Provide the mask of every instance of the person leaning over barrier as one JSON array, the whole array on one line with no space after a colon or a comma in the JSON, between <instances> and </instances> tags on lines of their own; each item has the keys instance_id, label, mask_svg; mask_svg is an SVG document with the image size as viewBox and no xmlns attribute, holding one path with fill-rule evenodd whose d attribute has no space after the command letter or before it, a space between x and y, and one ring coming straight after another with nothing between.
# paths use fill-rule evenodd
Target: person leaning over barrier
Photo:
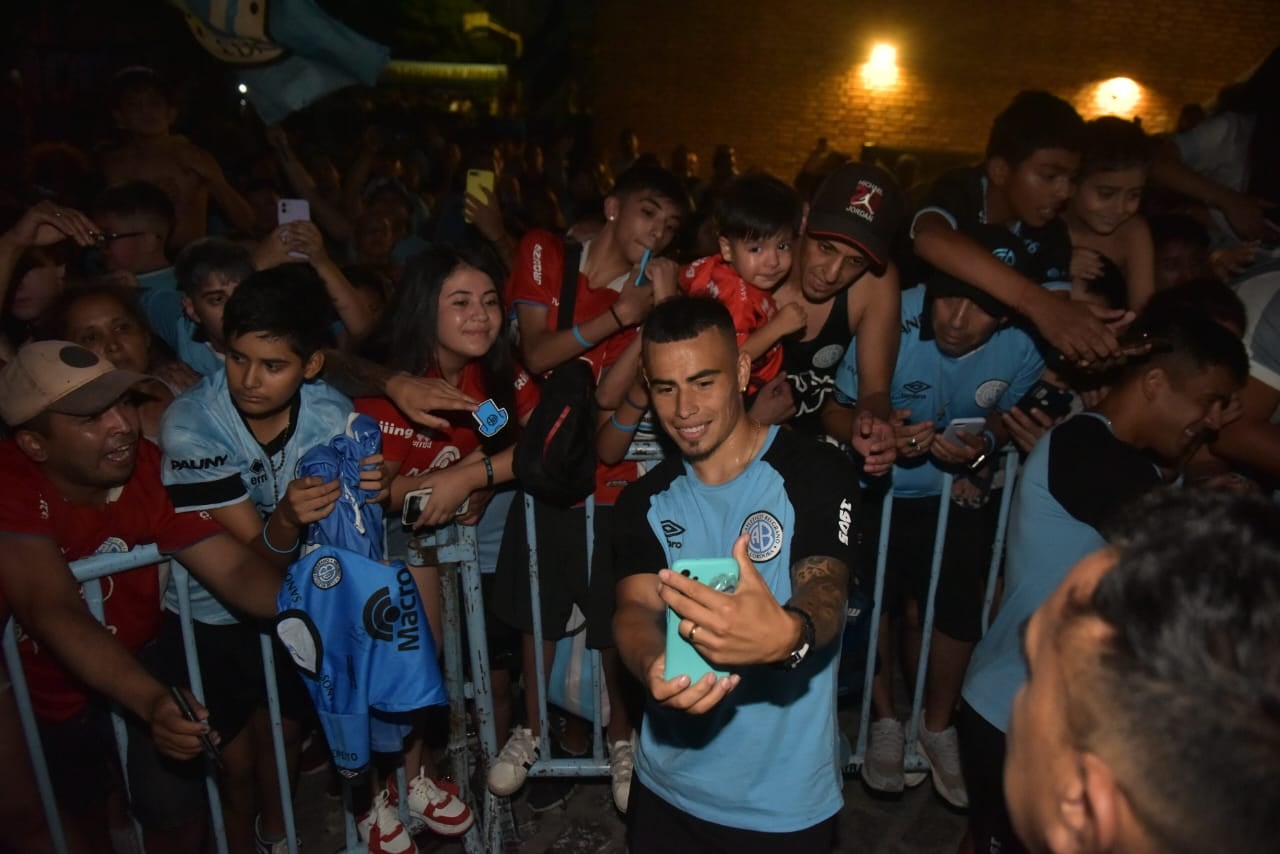
<instances>
[{"instance_id":1,"label":"person leaning over barrier","mask_svg":"<svg viewBox=\"0 0 1280 854\"><path fill-rule=\"evenodd\" d=\"M206 513L176 513L160 480L160 450L141 437L131 389L143 376L116 369L85 348L58 340L28 344L0 372L0 415L11 434L0 441L0 467L6 487L0 493L0 589L21 629L20 649L54 784L73 845L82 850L108 851L106 797L113 787L115 752L104 696L124 706L130 726L128 771L133 814L145 828L147 851L197 851L203 836L204 778L200 764L179 762L201 753L200 735L209 732L206 710L187 695L200 721L187 722L166 688L146 669L160 622L158 571L155 565L115 574L103 581L106 626L89 614L67 562L97 554L123 552L150 542L172 555L232 606L253 617L272 617L282 573L227 535Z\"/></svg>"},{"instance_id":2,"label":"person leaning over barrier","mask_svg":"<svg viewBox=\"0 0 1280 854\"><path fill-rule=\"evenodd\" d=\"M850 537L857 489L855 467L838 450L800 433L762 425L745 416L742 393L750 378L751 358L737 348L731 315L723 305L708 298L682 298L656 305L643 328L643 365L656 416L680 451L624 490L616 509L613 548L617 573L615 634L623 663L646 685L648 696L627 814L630 852L725 850L755 852L830 850L842 800L837 745L835 682L853 552ZM666 620L679 620L679 635L730 676L664 679ZM741 572L735 593L719 592L667 569L681 558L728 557L731 553Z\"/></svg>"}]
</instances>

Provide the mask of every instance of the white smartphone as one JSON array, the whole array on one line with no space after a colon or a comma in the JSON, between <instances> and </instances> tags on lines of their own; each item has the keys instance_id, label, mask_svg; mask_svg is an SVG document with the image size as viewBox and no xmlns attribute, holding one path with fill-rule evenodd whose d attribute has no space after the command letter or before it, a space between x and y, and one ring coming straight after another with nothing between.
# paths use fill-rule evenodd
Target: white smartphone
<instances>
[{"instance_id":1,"label":"white smartphone","mask_svg":"<svg viewBox=\"0 0 1280 854\"><path fill-rule=\"evenodd\" d=\"M949 422L942 435L947 441L960 445L964 444L959 435L961 431L977 436L982 434L986 427L986 418L957 418Z\"/></svg>"},{"instance_id":2,"label":"white smartphone","mask_svg":"<svg viewBox=\"0 0 1280 854\"><path fill-rule=\"evenodd\" d=\"M413 527L425 508L432 493L432 489L428 487L406 493L402 511L402 524L406 527ZM469 495L455 511L455 516L465 515L469 507Z\"/></svg>"},{"instance_id":3,"label":"white smartphone","mask_svg":"<svg viewBox=\"0 0 1280 854\"><path fill-rule=\"evenodd\" d=\"M277 208L278 215L277 219L279 225L300 221L310 221L310 215L309 202L304 199L294 199L286 198L279 200Z\"/></svg>"}]
</instances>

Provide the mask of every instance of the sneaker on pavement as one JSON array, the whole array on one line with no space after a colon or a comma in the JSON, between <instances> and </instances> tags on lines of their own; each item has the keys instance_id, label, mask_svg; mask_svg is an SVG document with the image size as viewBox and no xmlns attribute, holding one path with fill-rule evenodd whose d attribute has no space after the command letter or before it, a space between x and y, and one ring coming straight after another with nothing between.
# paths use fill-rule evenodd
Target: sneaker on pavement
<instances>
[{"instance_id":1,"label":"sneaker on pavement","mask_svg":"<svg viewBox=\"0 0 1280 854\"><path fill-rule=\"evenodd\" d=\"M634 764L634 747L632 739L616 741L609 746L609 761L612 797L616 807L621 813L626 814Z\"/></svg>"},{"instance_id":2,"label":"sneaker on pavement","mask_svg":"<svg viewBox=\"0 0 1280 854\"><path fill-rule=\"evenodd\" d=\"M267 840L261 831L261 814L255 817L254 826L255 848L256 854L286 854L289 850L287 840L283 836L277 840ZM301 841L298 839L298 849L301 850Z\"/></svg>"},{"instance_id":3,"label":"sneaker on pavement","mask_svg":"<svg viewBox=\"0 0 1280 854\"><path fill-rule=\"evenodd\" d=\"M474 816L468 805L461 799L457 785L451 781L431 779L420 768L420 773L409 782L407 805L410 821L409 832L413 834L418 823L437 834L448 837L464 835L474 823ZM391 805L398 805L395 777L388 779L387 787Z\"/></svg>"},{"instance_id":4,"label":"sneaker on pavement","mask_svg":"<svg viewBox=\"0 0 1280 854\"><path fill-rule=\"evenodd\" d=\"M391 804L388 791L384 788L377 796L369 812L357 821L357 830L360 840L367 843L369 852L373 854L417 854L417 848L411 836L401 821L396 806Z\"/></svg>"},{"instance_id":5,"label":"sneaker on pavement","mask_svg":"<svg viewBox=\"0 0 1280 854\"><path fill-rule=\"evenodd\" d=\"M869 729L869 744L860 771L862 778L871 789L887 793L901 793L905 786L903 765L905 737L902 723L890 717L873 721Z\"/></svg>"},{"instance_id":6,"label":"sneaker on pavement","mask_svg":"<svg viewBox=\"0 0 1280 854\"><path fill-rule=\"evenodd\" d=\"M572 780L567 778L546 777L534 779L530 782L526 800L527 805L530 811L535 814L543 813L566 805L576 790L576 786Z\"/></svg>"},{"instance_id":7,"label":"sneaker on pavement","mask_svg":"<svg viewBox=\"0 0 1280 854\"><path fill-rule=\"evenodd\" d=\"M515 793L525 782L528 770L540 755L536 740L529 728L517 726L513 728L511 736L500 752L489 771L488 778L488 787L496 796L508 796Z\"/></svg>"},{"instance_id":8,"label":"sneaker on pavement","mask_svg":"<svg viewBox=\"0 0 1280 854\"><path fill-rule=\"evenodd\" d=\"M954 726L948 727L940 732L931 732L922 724L919 731L919 743L922 753L931 766L932 779L936 790L943 799L953 806L962 809L968 808L969 800L962 773L957 732Z\"/></svg>"}]
</instances>

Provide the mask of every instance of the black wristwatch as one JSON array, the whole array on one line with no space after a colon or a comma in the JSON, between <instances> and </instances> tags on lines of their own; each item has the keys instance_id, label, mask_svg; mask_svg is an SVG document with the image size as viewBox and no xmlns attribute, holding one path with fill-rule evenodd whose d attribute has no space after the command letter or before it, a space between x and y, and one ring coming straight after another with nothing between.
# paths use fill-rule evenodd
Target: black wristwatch
<instances>
[{"instance_id":1,"label":"black wristwatch","mask_svg":"<svg viewBox=\"0 0 1280 854\"><path fill-rule=\"evenodd\" d=\"M787 657L777 663L778 667L787 670L794 670L805 658L815 644L816 632L812 617L804 610L788 604L782 606L783 610L796 614L802 619L802 631L799 644Z\"/></svg>"}]
</instances>

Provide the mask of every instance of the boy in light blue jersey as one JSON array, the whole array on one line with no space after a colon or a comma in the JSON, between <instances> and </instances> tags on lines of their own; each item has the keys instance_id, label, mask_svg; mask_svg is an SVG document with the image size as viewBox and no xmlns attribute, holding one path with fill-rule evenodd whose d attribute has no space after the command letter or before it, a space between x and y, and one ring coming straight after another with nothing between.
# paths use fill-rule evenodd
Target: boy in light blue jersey
<instances>
[{"instance_id":1,"label":"boy in light blue jersey","mask_svg":"<svg viewBox=\"0 0 1280 854\"><path fill-rule=\"evenodd\" d=\"M880 663L873 686L874 715L870 750L861 772L872 789L899 793L907 781L903 771L904 731L893 714L891 617L907 617L906 630L914 639L904 643L910 673L915 671L922 617L927 600L933 549L945 473L955 474L943 561L940 571L920 742L940 795L961 809L967 804L952 715L972 646L979 638L983 589L995 528L997 504L985 494L996 452L1009 438L998 414L1009 409L1034 385L1045 364L1029 334L1005 324L1010 313L1006 306L970 284L938 273L927 284L904 292L902 299L902 335L890 393L897 427L897 460L891 473L894 502L880 635ZM858 367L851 348L836 372L836 397L824 408L824 424L832 435L848 436L859 391ZM1024 258L1020 240L1005 228L988 226L974 229L971 236L998 260L1016 268ZM960 419L984 419L983 425L960 433L959 443L943 436L949 422ZM879 537L878 526L872 525L863 553L865 566L873 566ZM873 505L866 518L881 518Z\"/></svg>"},{"instance_id":2,"label":"boy in light blue jersey","mask_svg":"<svg viewBox=\"0 0 1280 854\"><path fill-rule=\"evenodd\" d=\"M310 267L287 265L252 274L234 291L220 320L225 337L226 364L172 403L162 422L163 479L176 508L206 511L234 536L279 566L292 561L305 526L331 513L341 492L340 482L294 477L298 462L307 451L344 432L353 409L349 400L317 378L324 364L323 348L332 344L325 290ZM263 846L283 845L283 827L266 713L258 625L244 623L203 587L193 584L191 594L197 643L211 719L222 721L227 775L223 805L229 833L247 842L255 832ZM278 646L276 657L287 752L291 763L296 762L300 720L310 705L296 673L284 663L287 657ZM167 620L161 637L175 681L186 679L177 616L177 594L172 583L166 593ZM367 458L366 486L376 493L383 489L379 456ZM253 781L255 773L266 796L256 825Z\"/></svg>"}]
</instances>

